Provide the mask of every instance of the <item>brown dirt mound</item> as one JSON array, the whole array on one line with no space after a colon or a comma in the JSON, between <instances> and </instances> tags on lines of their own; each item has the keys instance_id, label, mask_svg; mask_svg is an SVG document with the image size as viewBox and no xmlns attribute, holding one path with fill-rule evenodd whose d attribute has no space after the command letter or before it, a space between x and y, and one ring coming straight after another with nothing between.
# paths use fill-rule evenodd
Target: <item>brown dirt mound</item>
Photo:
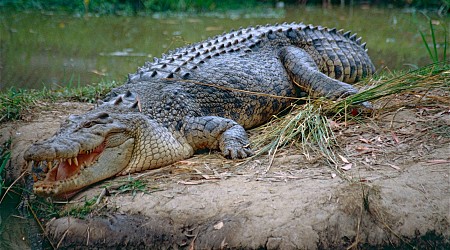
<instances>
[{"instance_id":1,"label":"brown dirt mound","mask_svg":"<svg viewBox=\"0 0 450 250\"><path fill-rule=\"evenodd\" d=\"M54 247L107 248L113 247L158 248L190 248L301 249L394 246L429 248L450 248L449 221L450 217L450 111L447 104L422 96L419 103L404 106L405 102L393 103L362 123L333 124L340 147L335 149L343 162L337 168L345 172L342 177L319 156L306 157L297 147L281 149L267 173L269 157L261 156L248 162L235 162L223 159L218 153L202 154L161 169L112 179L92 187L76 196L66 207L67 211L84 204L86 200L96 199L97 203L85 220L66 216L47 222L46 233ZM28 121L2 125L0 135L13 138L13 159L9 178L17 178L24 165L20 154L33 142L54 133L63 117L70 113L82 113L91 106L77 103L66 103L53 106L33 117ZM401 97L415 100L414 95Z\"/></svg>"}]
</instances>

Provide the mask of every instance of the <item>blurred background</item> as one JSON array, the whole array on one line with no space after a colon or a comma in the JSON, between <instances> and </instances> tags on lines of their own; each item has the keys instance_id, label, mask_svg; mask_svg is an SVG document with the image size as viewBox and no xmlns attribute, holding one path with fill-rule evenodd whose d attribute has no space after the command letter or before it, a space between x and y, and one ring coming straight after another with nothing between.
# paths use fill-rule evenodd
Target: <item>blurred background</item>
<instances>
[{"instance_id":1,"label":"blurred background","mask_svg":"<svg viewBox=\"0 0 450 250\"><path fill-rule=\"evenodd\" d=\"M284 1L268 0L129 0L0 0L0 91L13 87L21 88L48 89L85 85L102 81L113 81L123 82L127 73L133 72L146 61L151 60L172 49L241 27L268 23L297 22L338 28L358 33L368 45L370 55L378 69L401 70L418 68L432 62L424 43L434 44L438 50L443 50L449 30L449 12L450 0L397 0L393 1L381 0L288 0Z\"/></svg>"}]
</instances>

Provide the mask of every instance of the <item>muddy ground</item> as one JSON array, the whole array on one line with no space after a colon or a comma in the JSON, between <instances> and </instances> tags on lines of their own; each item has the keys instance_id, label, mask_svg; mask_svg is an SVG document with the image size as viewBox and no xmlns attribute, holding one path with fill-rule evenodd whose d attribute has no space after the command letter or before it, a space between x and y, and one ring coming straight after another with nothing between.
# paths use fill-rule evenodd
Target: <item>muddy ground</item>
<instances>
[{"instance_id":1,"label":"muddy ground","mask_svg":"<svg viewBox=\"0 0 450 250\"><path fill-rule=\"evenodd\" d=\"M376 103L377 112L359 122L332 122L339 145L333 149L339 156L340 163L332 167L319 155L307 155L295 146L280 150L270 167L267 154L247 162L226 160L216 152L207 152L164 168L112 179L98 184L79 194L64 207L69 211L86 205L88 201L96 200L83 220L68 216L49 220L44 228L47 236L54 248L77 246L107 248L121 246L141 248L205 249L209 248L276 249L321 249L357 247L361 248L401 246L406 249L414 247L430 249L450 247L450 112L448 91L437 95L408 94ZM92 106L88 104L76 103L40 104L39 112L33 112L22 121L1 125L0 133L3 139L13 138L11 166L8 170L8 179L16 179L26 168L21 155L31 143L49 136L56 131L61 120L69 114L82 113ZM258 136L256 132L252 132L251 140Z\"/></svg>"}]
</instances>

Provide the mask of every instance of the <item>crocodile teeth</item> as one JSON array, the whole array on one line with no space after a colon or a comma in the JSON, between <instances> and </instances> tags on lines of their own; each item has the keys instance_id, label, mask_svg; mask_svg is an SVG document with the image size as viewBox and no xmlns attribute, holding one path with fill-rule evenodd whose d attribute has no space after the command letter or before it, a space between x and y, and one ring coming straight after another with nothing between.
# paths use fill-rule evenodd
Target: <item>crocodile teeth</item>
<instances>
[{"instance_id":1,"label":"crocodile teeth","mask_svg":"<svg viewBox=\"0 0 450 250\"><path fill-rule=\"evenodd\" d=\"M79 166L79 164L76 156L75 158L74 156L73 160L76 166Z\"/></svg>"},{"instance_id":2,"label":"crocodile teeth","mask_svg":"<svg viewBox=\"0 0 450 250\"><path fill-rule=\"evenodd\" d=\"M52 161L48 161L48 169L50 169L50 171L53 167L52 163L54 163Z\"/></svg>"},{"instance_id":3,"label":"crocodile teeth","mask_svg":"<svg viewBox=\"0 0 450 250\"><path fill-rule=\"evenodd\" d=\"M69 158L67 160L70 166L71 164L72 166L72 160L73 159Z\"/></svg>"}]
</instances>

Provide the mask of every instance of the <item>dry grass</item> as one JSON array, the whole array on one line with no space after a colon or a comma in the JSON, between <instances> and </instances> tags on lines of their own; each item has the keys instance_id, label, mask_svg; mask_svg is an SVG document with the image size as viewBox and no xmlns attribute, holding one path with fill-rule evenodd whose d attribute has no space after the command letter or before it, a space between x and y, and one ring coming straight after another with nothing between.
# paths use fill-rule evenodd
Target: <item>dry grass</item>
<instances>
[{"instance_id":1,"label":"dry grass","mask_svg":"<svg viewBox=\"0 0 450 250\"><path fill-rule=\"evenodd\" d=\"M338 166L338 162L345 161L345 157L337 153L339 145L333 132L333 126L340 122L347 125L349 120L363 120L367 117L355 116L360 110L368 110L359 105L366 102L371 102L375 108L371 114L386 112L397 109L401 106L414 105L423 100L425 95L428 99L449 104L450 100L448 96L450 89L450 64L434 64L421 69L397 76L385 76L366 82L369 87L357 94L335 102L322 99L309 100L303 105L293 105L287 115L280 117L276 116L272 121L256 129L256 135L253 139L253 147L258 149L256 156L263 154L269 154L270 160L266 172L268 171L278 151L287 147L297 147L308 159L322 157L328 164L333 169L342 177L346 177L343 172ZM398 95L408 95L409 93L420 97L412 99L404 98L399 102ZM442 96L426 96L433 89L438 89ZM416 103L407 103L411 100Z\"/></svg>"}]
</instances>

